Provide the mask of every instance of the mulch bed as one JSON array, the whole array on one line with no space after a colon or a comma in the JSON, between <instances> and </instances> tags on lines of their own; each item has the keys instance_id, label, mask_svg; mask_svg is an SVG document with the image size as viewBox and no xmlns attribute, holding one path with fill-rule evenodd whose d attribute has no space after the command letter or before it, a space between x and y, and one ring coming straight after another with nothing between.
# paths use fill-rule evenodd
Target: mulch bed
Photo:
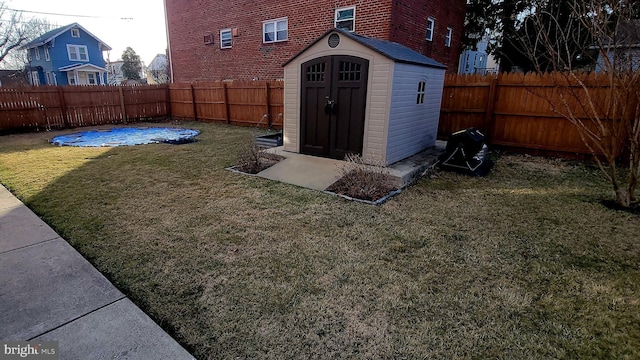
<instances>
[{"instance_id":1,"label":"mulch bed","mask_svg":"<svg viewBox=\"0 0 640 360\"><path fill-rule=\"evenodd\" d=\"M235 170L249 174L256 174L276 164L285 158L281 156L273 154L264 153L260 155L260 159L259 164L255 162L236 165L232 168Z\"/></svg>"},{"instance_id":2,"label":"mulch bed","mask_svg":"<svg viewBox=\"0 0 640 360\"><path fill-rule=\"evenodd\" d=\"M326 190L337 194L346 196L357 199L369 201L376 201L388 195L392 192L398 189L394 184L393 177L385 174L378 174L358 169L350 172L329 186Z\"/></svg>"}]
</instances>

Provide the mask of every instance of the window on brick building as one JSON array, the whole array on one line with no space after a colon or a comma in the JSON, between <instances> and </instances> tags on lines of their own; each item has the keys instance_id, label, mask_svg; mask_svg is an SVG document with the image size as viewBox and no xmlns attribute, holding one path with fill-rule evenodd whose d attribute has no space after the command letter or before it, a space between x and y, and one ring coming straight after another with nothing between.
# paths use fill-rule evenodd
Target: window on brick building
<instances>
[{"instance_id":1,"label":"window on brick building","mask_svg":"<svg viewBox=\"0 0 640 360\"><path fill-rule=\"evenodd\" d=\"M355 31L355 7L350 7L346 8L335 9L335 14L334 27L340 29L346 30L351 32Z\"/></svg>"},{"instance_id":2,"label":"window on brick building","mask_svg":"<svg viewBox=\"0 0 640 360\"><path fill-rule=\"evenodd\" d=\"M284 41L288 40L288 22L287 18L281 18L283 19L270 20L263 22L263 43L270 43Z\"/></svg>"},{"instance_id":3,"label":"window on brick building","mask_svg":"<svg viewBox=\"0 0 640 360\"><path fill-rule=\"evenodd\" d=\"M223 49L232 47L232 30L230 29L222 29L220 32L220 47Z\"/></svg>"},{"instance_id":4,"label":"window on brick building","mask_svg":"<svg viewBox=\"0 0 640 360\"><path fill-rule=\"evenodd\" d=\"M445 46L447 47L451 47L452 35L453 29L450 27L448 27L445 39Z\"/></svg>"},{"instance_id":5,"label":"window on brick building","mask_svg":"<svg viewBox=\"0 0 640 360\"><path fill-rule=\"evenodd\" d=\"M433 38L435 26L435 20L432 18L428 18L427 21L427 25L426 40L431 41L433 41Z\"/></svg>"},{"instance_id":6,"label":"window on brick building","mask_svg":"<svg viewBox=\"0 0 640 360\"><path fill-rule=\"evenodd\" d=\"M418 84L417 99L416 104L422 104L424 103L426 88L426 82L424 81L420 81Z\"/></svg>"}]
</instances>

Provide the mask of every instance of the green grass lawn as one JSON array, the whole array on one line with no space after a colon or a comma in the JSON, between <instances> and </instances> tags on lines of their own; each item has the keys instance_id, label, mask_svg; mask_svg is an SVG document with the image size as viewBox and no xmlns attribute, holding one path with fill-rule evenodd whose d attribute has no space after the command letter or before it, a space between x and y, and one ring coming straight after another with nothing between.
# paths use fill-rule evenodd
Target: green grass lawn
<instances>
[{"instance_id":1,"label":"green grass lawn","mask_svg":"<svg viewBox=\"0 0 640 360\"><path fill-rule=\"evenodd\" d=\"M46 142L55 132L0 137L0 180L105 274L119 288L199 359L326 359L330 358L395 359L554 359L563 358L640 359L640 216L605 208L599 201L613 197L608 185L592 165L515 155L497 155L495 168L487 178L473 178L447 173L436 173L379 207L346 201L331 195L227 171L251 129L199 123L184 124L202 131L196 143L175 146L163 144L105 149L54 147Z\"/></svg>"}]
</instances>

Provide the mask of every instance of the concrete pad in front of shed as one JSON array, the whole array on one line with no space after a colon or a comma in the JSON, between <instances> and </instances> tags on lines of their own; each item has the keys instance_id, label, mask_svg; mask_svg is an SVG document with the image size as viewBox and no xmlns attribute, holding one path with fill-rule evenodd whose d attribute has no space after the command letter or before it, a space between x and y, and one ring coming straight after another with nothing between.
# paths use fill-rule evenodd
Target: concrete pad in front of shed
<instances>
[{"instance_id":1,"label":"concrete pad in front of shed","mask_svg":"<svg viewBox=\"0 0 640 360\"><path fill-rule=\"evenodd\" d=\"M16 249L54 239L60 236L23 204L20 202L18 206L10 207L0 208L0 253Z\"/></svg>"},{"instance_id":2,"label":"concrete pad in front of shed","mask_svg":"<svg viewBox=\"0 0 640 360\"><path fill-rule=\"evenodd\" d=\"M59 238L30 246L6 252L0 254L0 324L0 340L9 341L24 341L40 335L123 298L123 294L118 290L84 258L63 239Z\"/></svg>"},{"instance_id":3,"label":"concrete pad in front of shed","mask_svg":"<svg viewBox=\"0 0 640 360\"><path fill-rule=\"evenodd\" d=\"M125 298L34 339L40 341L58 341L60 359L119 359L123 358L140 359L194 359L191 355L166 333L134 304L130 300Z\"/></svg>"},{"instance_id":4,"label":"concrete pad in front of shed","mask_svg":"<svg viewBox=\"0 0 640 360\"><path fill-rule=\"evenodd\" d=\"M299 186L316 190L323 191L341 177L340 171L345 162L337 160L306 155L291 153L287 153L285 159L256 175L267 179L279 181Z\"/></svg>"}]
</instances>

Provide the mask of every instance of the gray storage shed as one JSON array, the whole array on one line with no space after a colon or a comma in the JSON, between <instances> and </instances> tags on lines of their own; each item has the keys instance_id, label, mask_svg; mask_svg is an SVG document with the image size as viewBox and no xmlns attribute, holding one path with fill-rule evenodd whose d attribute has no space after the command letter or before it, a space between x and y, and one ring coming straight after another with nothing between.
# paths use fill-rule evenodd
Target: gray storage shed
<instances>
[{"instance_id":1,"label":"gray storage shed","mask_svg":"<svg viewBox=\"0 0 640 360\"><path fill-rule=\"evenodd\" d=\"M366 37L337 29L331 29L284 64L284 147L285 151L342 159L346 153L360 153L366 163L388 165L406 158L430 147L435 146L446 66L400 44Z\"/></svg>"}]
</instances>

